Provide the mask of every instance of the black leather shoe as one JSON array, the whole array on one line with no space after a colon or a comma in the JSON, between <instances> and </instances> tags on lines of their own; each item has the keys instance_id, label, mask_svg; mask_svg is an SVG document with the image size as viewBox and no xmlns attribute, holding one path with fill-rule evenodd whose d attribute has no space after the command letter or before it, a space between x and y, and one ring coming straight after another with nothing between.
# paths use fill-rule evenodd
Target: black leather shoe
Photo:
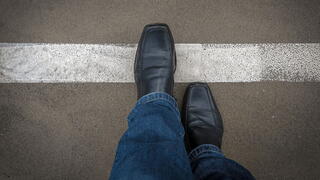
<instances>
[{"instance_id":1,"label":"black leather shoe","mask_svg":"<svg viewBox=\"0 0 320 180\"><path fill-rule=\"evenodd\" d=\"M164 24L150 24L145 26L139 42L138 47L136 54L134 70L135 77L135 81L137 86L137 92L138 98L142 97L142 96L152 92L165 92L171 95L173 94L174 78L174 74L176 65L176 61L174 43L172 35L168 25Z\"/></svg>"},{"instance_id":2,"label":"black leather shoe","mask_svg":"<svg viewBox=\"0 0 320 180\"><path fill-rule=\"evenodd\" d=\"M182 122L184 125L186 134L185 138L187 151L190 151L196 147L203 144L212 144L218 146L220 149L221 147L223 132L223 126L222 119L216 104L211 93L210 89L207 84L203 83L193 83L188 86L184 96L183 111L182 118Z\"/></svg>"}]
</instances>

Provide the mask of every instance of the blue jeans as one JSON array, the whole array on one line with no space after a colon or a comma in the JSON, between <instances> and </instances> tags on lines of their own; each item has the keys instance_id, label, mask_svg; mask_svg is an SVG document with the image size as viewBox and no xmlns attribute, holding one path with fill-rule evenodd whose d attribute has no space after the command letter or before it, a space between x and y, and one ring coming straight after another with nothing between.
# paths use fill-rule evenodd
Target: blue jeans
<instances>
[{"instance_id":1,"label":"blue jeans","mask_svg":"<svg viewBox=\"0 0 320 180\"><path fill-rule=\"evenodd\" d=\"M118 146L116 155L110 177L110 179L135 179L139 180L150 179L162 179L167 180L172 179L177 180L181 179L185 180L190 179L254 179L250 172L236 162L224 157L219 148L213 145L207 144L201 145L191 151L188 155L185 149L184 140L184 129L180 120L180 114L175 99L171 96L165 93L151 93L139 99L135 107L128 116L128 129L124 134L121 139Z\"/></svg>"}]
</instances>

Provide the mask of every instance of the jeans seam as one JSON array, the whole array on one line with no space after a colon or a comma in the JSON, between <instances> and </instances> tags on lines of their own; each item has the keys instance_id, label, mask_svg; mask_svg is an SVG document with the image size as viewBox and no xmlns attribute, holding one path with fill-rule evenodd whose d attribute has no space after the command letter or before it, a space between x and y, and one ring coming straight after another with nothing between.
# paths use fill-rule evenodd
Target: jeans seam
<instances>
[{"instance_id":1,"label":"jeans seam","mask_svg":"<svg viewBox=\"0 0 320 180\"><path fill-rule=\"evenodd\" d=\"M170 100L167 99L162 97L157 98L148 100L146 100L140 103L141 104L146 104L153 101L159 100L163 100L168 102L171 103Z\"/></svg>"}]
</instances>

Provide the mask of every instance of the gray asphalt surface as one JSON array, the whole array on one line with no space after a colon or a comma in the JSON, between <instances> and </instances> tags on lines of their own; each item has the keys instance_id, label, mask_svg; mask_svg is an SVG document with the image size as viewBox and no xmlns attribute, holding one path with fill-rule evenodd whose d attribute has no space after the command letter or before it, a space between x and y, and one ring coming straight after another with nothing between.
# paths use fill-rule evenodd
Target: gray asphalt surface
<instances>
[{"instance_id":1,"label":"gray asphalt surface","mask_svg":"<svg viewBox=\"0 0 320 180\"><path fill-rule=\"evenodd\" d=\"M0 5L0 42L39 42L62 43L136 43L145 24L155 22L165 22L170 25L177 43L297 43L320 42L320 1L276 1L257 1L251 0L243 2L226 1L184 1L180 0L164 1L131 0L107 1L100 0L88 1L83 0L75 1L1 0ZM118 140L126 128L126 117L136 100L135 87L133 83L73 83L49 84L0 84L0 179L107 179L111 167ZM250 83L210 83L225 123L225 134L222 148L226 155L247 167L257 179L318 179L319 175L320 145L320 86L319 82L307 83L269 82ZM187 84L176 84L175 95L180 103Z\"/></svg>"}]
</instances>

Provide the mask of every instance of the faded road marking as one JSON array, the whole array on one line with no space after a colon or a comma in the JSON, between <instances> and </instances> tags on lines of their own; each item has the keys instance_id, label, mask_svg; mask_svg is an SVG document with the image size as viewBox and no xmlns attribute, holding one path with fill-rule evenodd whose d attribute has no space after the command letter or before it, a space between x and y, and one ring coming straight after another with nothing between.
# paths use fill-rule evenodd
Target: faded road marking
<instances>
[{"instance_id":1,"label":"faded road marking","mask_svg":"<svg viewBox=\"0 0 320 180\"><path fill-rule=\"evenodd\" d=\"M178 62L175 77L175 82L189 82L193 81L216 82L241 82L264 81L289 81L293 82L310 81L320 81L320 43L310 43L292 44L288 44L176 44L177 60ZM133 65L136 48L136 44L48 44L0 43L0 83L22 82L26 83L33 82L134 82L133 75Z\"/></svg>"}]
</instances>

